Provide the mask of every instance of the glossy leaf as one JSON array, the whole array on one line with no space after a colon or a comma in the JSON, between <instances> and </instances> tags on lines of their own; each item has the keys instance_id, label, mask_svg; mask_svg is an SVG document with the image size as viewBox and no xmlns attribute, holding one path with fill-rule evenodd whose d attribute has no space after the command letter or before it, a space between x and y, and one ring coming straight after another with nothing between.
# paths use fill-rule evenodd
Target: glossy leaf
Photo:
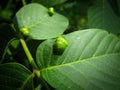
<instances>
[{"instance_id":1,"label":"glossy leaf","mask_svg":"<svg viewBox=\"0 0 120 90\"><path fill-rule=\"evenodd\" d=\"M52 86L58 90L106 90L119 90L120 88L120 43L120 39L116 37L116 36L105 31L100 29L89 29L87 30L77 31L70 34L64 36L68 42L68 46L65 50L62 55L57 56L53 54L53 46L54 40L48 40L44 42L38 47L36 56L38 65L41 70L41 74L46 81Z\"/></svg>"},{"instance_id":2,"label":"glossy leaf","mask_svg":"<svg viewBox=\"0 0 120 90\"><path fill-rule=\"evenodd\" d=\"M32 2L36 2L44 5L49 7L50 6L51 6L63 3L64 2L68 0L32 0Z\"/></svg>"},{"instance_id":3,"label":"glossy leaf","mask_svg":"<svg viewBox=\"0 0 120 90\"><path fill-rule=\"evenodd\" d=\"M0 67L0 90L33 90L33 74L26 68L22 65L17 63L8 63L6 64L1 64Z\"/></svg>"},{"instance_id":4,"label":"glossy leaf","mask_svg":"<svg viewBox=\"0 0 120 90\"><path fill-rule=\"evenodd\" d=\"M102 0L98 2L97 5L95 5L89 9L88 14L88 24L90 28L97 28L104 29L108 31L116 34L120 33L120 18L114 11L108 2L108 0L103 0L102 2Z\"/></svg>"},{"instance_id":5,"label":"glossy leaf","mask_svg":"<svg viewBox=\"0 0 120 90\"><path fill-rule=\"evenodd\" d=\"M8 46L9 46L9 44L13 39L15 35L14 36L14 32L11 27L7 24L1 24L0 29L0 64L2 62L5 54Z\"/></svg>"},{"instance_id":6,"label":"glossy leaf","mask_svg":"<svg viewBox=\"0 0 120 90\"><path fill-rule=\"evenodd\" d=\"M53 13L55 14L51 16L48 14L48 9L45 7L39 4L33 3L31 4L29 4L20 9L16 14L14 22L16 29L18 30L22 28L26 28L29 32L29 36L33 39L41 39L39 40L44 39L53 38L58 36L62 34L64 32L68 25L68 20L63 16L57 13Z\"/></svg>"}]
</instances>

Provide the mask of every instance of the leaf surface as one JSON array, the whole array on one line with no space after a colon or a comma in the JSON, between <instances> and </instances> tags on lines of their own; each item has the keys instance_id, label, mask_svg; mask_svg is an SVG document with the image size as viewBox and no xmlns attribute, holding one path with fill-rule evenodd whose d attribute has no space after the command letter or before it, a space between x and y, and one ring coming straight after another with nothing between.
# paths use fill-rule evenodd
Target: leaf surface
<instances>
[{"instance_id":1,"label":"leaf surface","mask_svg":"<svg viewBox=\"0 0 120 90\"><path fill-rule=\"evenodd\" d=\"M62 55L57 56L53 54L53 46L54 40L51 39L44 42L38 47L36 56L37 60L37 63L41 71L41 74L46 81L51 85L58 90L73 90L74 87L74 90L119 90L120 88L120 40L116 36L105 31L100 29L87 29L89 30L85 30L74 32L70 34L64 35L64 36L68 41L68 46L65 50Z\"/></svg>"},{"instance_id":2,"label":"leaf surface","mask_svg":"<svg viewBox=\"0 0 120 90\"><path fill-rule=\"evenodd\" d=\"M116 34L120 33L120 16L117 15L112 8L108 2L108 0L102 0L100 1L95 5L91 7L88 11L88 26L91 28L95 28L104 29L115 34Z\"/></svg>"},{"instance_id":3,"label":"leaf surface","mask_svg":"<svg viewBox=\"0 0 120 90\"><path fill-rule=\"evenodd\" d=\"M33 74L26 68L22 65L17 63L8 63L4 64L1 64L0 67L0 89L3 90L33 90Z\"/></svg>"},{"instance_id":4,"label":"leaf surface","mask_svg":"<svg viewBox=\"0 0 120 90\"><path fill-rule=\"evenodd\" d=\"M45 7L39 4L33 3L31 4L29 4L20 9L16 14L14 21L15 26L17 30L20 30L20 28L27 28L29 32L29 36L33 39L41 39L39 40L44 39L53 38L58 36L62 34L66 29L68 25L68 20L63 16L55 12L51 17L48 13L48 9Z\"/></svg>"}]
</instances>

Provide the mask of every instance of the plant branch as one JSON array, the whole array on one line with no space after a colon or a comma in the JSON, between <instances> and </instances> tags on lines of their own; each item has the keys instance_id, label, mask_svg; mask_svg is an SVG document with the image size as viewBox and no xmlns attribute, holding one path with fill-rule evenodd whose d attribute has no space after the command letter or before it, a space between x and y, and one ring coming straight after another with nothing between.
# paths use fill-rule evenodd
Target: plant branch
<instances>
[{"instance_id":1,"label":"plant branch","mask_svg":"<svg viewBox=\"0 0 120 90\"><path fill-rule=\"evenodd\" d=\"M20 41L24 50L29 61L33 69L37 69L37 67L36 63L35 63L33 58L28 48L24 39L20 39Z\"/></svg>"}]
</instances>

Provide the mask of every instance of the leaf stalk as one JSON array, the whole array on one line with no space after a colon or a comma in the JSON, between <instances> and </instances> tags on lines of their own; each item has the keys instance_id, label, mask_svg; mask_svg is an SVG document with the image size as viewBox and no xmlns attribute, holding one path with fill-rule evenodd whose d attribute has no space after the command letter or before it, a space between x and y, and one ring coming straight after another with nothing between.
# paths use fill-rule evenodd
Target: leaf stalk
<instances>
[{"instance_id":1,"label":"leaf stalk","mask_svg":"<svg viewBox=\"0 0 120 90\"><path fill-rule=\"evenodd\" d=\"M23 7L24 6L26 5L26 1L24 0L22 0Z\"/></svg>"},{"instance_id":2,"label":"leaf stalk","mask_svg":"<svg viewBox=\"0 0 120 90\"><path fill-rule=\"evenodd\" d=\"M34 61L34 60L26 44L25 40L21 38L20 41L24 50L29 61L33 69L37 69L38 68L35 62Z\"/></svg>"}]
</instances>

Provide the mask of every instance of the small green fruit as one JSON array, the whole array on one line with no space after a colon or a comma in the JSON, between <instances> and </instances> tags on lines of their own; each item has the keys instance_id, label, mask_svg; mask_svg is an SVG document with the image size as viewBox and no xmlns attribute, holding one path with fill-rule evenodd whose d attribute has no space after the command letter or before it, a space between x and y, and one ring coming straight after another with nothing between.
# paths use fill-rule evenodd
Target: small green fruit
<instances>
[{"instance_id":1,"label":"small green fruit","mask_svg":"<svg viewBox=\"0 0 120 90\"><path fill-rule=\"evenodd\" d=\"M28 36L29 34L29 32L27 28L21 28L20 31L24 36Z\"/></svg>"},{"instance_id":2,"label":"small green fruit","mask_svg":"<svg viewBox=\"0 0 120 90\"><path fill-rule=\"evenodd\" d=\"M53 46L54 51L54 55L55 54L59 55L62 54L68 45L67 39L66 41L63 37L58 37L55 42Z\"/></svg>"},{"instance_id":3,"label":"small green fruit","mask_svg":"<svg viewBox=\"0 0 120 90\"><path fill-rule=\"evenodd\" d=\"M55 11L53 7L51 7L48 9L48 13L51 17L53 15Z\"/></svg>"}]
</instances>

